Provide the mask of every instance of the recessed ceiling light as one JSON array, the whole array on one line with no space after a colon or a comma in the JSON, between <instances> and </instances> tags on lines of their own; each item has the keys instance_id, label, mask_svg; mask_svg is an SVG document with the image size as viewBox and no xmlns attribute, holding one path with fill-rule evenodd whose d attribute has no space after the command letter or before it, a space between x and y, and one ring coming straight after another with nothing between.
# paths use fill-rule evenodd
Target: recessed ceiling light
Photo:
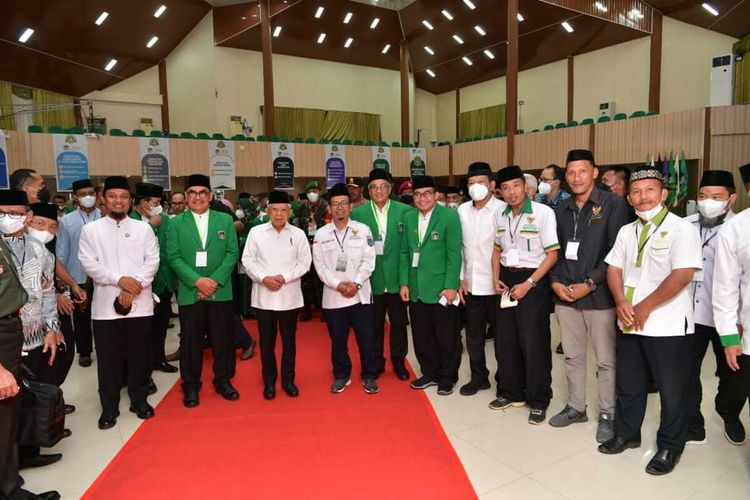
<instances>
[{"instance_id":1,"label":"recessed ceiling light","mask_svg":"<svg viewBox=\"0 0 750 500\"><path fill-rule=\"evenodd\" d=\"M108 12L104 11L103 11L95 21L95 24L98 25L102 25L108 17L109 16Z\"/></svg>"},{"instance_id":2,"label":"recessed ceiling light","mask_svg":"<svg viewBox=\"0 0 750 500\"><path fill-rule=\"evenodd\" d=\"M380 19L378 18L374 18L371 23L370 25L370 29L375 29L378 25L380 21Z\"/></svg>"},{"instance_id":3,"label":"recessed ceiling light","mask_svg":"<svg viewBox=\"0 0 750 500\"><path fill-rule=\"evenodd\" d=\"M321 33L318 38L317 41L318 44L322 44L324 41L326 37L326 35L325 33Z\"/></svg>"},{"instance_id":4,"label":"recessed ceiling light","mask_svg":"<svg viewBox=\"0 0 750 500\"><path fill-rule=\"evenodd\" d=\"M349 48L352 44L354 40L353 38L349 37L346 41L344 45L345 48Z\"/></svg>"},{"instance_id":5,"label":"recessed ceiling light","mask_svg":"<svg viewBox=\"0 0 750 500\"><path fill-rule=\"evenodd\" d=\"M470 0L463 0L464 4L471 9L474 10L476 7L472 1Z\"/></svg>"},{"instance_id":6,"label":"recessed ceiling light","mask_svg":"<svg viewBox=\"0 0 750 500\"><path fill-rule=\"evenodd\" d=\"M107 64L105 67L105 71L111 71L115 66L118 62L117 59L111 59Z\"/></svg>"},{"instance_id":7,"label":"recessed ceiling light","mask_svg":"<svg viewBox=\"0 0 750 500\"><path fill-rule=\"evenodd\" d=\"M148 42L146 45L147 48L150 48L158 42L159 38L158 36L153 36Z\"/></svg>"},{"instance_id":8,"label":"recessed ceiling light","mask_svg":"<svg viewBox=\"0 0 750 500\"><path fill-rule=\"evenodd\" d=\"M154 16L156 18L160 17L165 11L167 7L164 5L162 5L155 11Z\"/></svg>"},{"instance_id":9,"label":"recessed ceiling light","mask_svg":"<svg viewBox=\"0 0 750 500\"><path fill-rule=\"evenodd\" d=\"M391 46L390 44L386 44L382 50L381 52L382 54L386 54L389 50Z\"/></svg>"},{"instance_id":10,"label":"recessed ceiling light","mask_svg":"<svg viewBox=\"0 0 750 500\"><path fill-rule=\"evenodd\" d=\"M481 36L485 36L486 34L485 30L482 27L478 25L474 26L475 31L477 31Z\"/></svg>"},{"instance_id":11,"label":"recessed ceiling light","mask_svg":"<svg viewBox=\"0 0 750 500\"><path fill-rule=\"evenodd\" d=\"M525 20L524 16L520 13L517 13L517 19L519 22L523 22Z\"/></svg>"},{"instance_id":12,"label":"recessed ceiling light","mask_svg":"<svg viewBox=\"0 0 750 500\"><path fill-rule=\"evenodd\" d=\"M433 55L435 54L432 48L428 46L424 46L424 49L428 54Z\"/></svg>"},{"instance_id":13,"label":"recessed ceiling light","mask_svg":"<svg viewBox=\"0 0 750 500\"><path fill-rule=\"evenodd\" d=\"M489 50L487 49L483 51L486 56L490 59L494 59L495 57L493 53Z\"/></svg>"},{"instance_id":14,"label":"recessed ceiling light","mask_svg":"<svg viewBox=\"0 0 750 500\"><path fill-rule=\"evenodd\" d=\"M323 6L319 6L316 11L315 15L313 16L316 18L320 18L325 10Z\"/></svg>"},{"instance_id":15,"label":"recessed ceiling light","mask_svg":"<svg viewBox=\"0 0 750 500\"><path fill-rule=\"evenodd\" d=\"M473 63L468 57L464 56L462 59L464 63L470 66L474 64Z\"/></svg>"},{"instance_id":16,"label":"recessed ceiling light","mask_svg":"<svg viewBox=\"0 0 750 500\"><path fill-rule=\"evenodd\" d=\"M428 69L427 68L426 72L430 77L435 78L436 76L436 75L432 70Z\"/></svg>"},{"instance_id":17,"label":"recessed ceiling light","mask_svg":"<svg viewBox=\"0 0 750 500\"><path fill-rule=\"evenodd\" d=\"M595 8L602 12L607 12L608 10L608 9L602 2L598 1L597 0L594 4Z\"/></svg>"},{"instance_id":18,"label":"recessed ceiling light","mask_svg":"<svg viewBox=\"0 0 750 500\"><path fill-rule=\"evenodd\" d=\"M352 18L353 17L353 13L351 12L347 12L343 21L344 24L348 24Z\"/></svg>"},{"instance_id":19,"label":"recessed ceiling light","mask_svg":"<svg viewBox=\"0 0 750 500\"><path fill-rule=\"evenodd\" d=\"M561 23L563 28L569 33L575 32L572 26L566 21L565 21Z\"/></svg>"},{"instance_id":20,"label":"recessed ceiling light","mask_svg":"<svg viewBox=\"0 0 750 500\"><path fill-rule=\"evenodd\" d=\"M442 14L447 20L452 21L454 18L449 11L448 11L444 9L444 10L441 11Z\"/></svg>"},{"instance_id":21,"label":"recessed ceiling light","mask_svg":"<svg viewBox=\"0 0 750 500\"><path fill-rule=\"evenodd\" d=\"M457 43L462 44L465 42L456 34L455 33L452 37Z\"/></svg>"},{"instance_id":22,"label":"recessed ceiling light","mask_svg":"<svg viewBox=\"0 0 750 500\"><path fill-rule=\"evenodd\" d=\"M279 37L281 33L283 28L280 26L276 26L276 27L273 32L273 37Z\"/></svg>"},{"instance_id":23,"label":"recessed ceiling light","mask_svg":"<svg viewBox=\"0 0 750 500\"><path fill-rule=\"evenodd\" d=\"M708 3L704 3L703 2L702 7L711 14L715 16L719 16L719 11L714 7Z\"/></svg>"},{"instance_id":24,"label":"recessed ceiling light","mask_svg":"<svg viewBox=\"0 0 750 500\"><path fill-rule=\"evenodd\" d=\"M19 42L23 43L27 42L29 38L33 35L34 31L34 29L28 28L26 28L19 38Z\"/></svg>"},{"instance_id":25,"label":"recessed ceiling light","mask_svg":"<svg viewBox=\"0 0 750 500\"><path fill-rule=\"evenodd\" d=\"M426 20L423 20L422 23L427 29L432 30L435 28Z\"/></svg>"}]
</instances>

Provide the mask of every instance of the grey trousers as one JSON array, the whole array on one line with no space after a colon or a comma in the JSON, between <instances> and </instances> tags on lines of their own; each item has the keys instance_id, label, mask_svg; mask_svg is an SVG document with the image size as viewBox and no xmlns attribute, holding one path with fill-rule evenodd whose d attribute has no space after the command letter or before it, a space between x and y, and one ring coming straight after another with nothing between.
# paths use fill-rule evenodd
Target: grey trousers
<instances>
[{"instance_id":1,"label":"grey trousers","mask_svg":"<svg viewBox=\"0 0 750 500\"><path fill-rule=\"evenodd\" d=\"M599 411L614 415L615 407L616 327L615 329L616 312L614 308L602 310L578 310L573 307L557 304L554 309L558 319L565 359L565 365L568 384L568 405L581 412L586 410L587 361L587 347L589 339L591 339L598 369L598 393Z\"/></svg>"}]
</instances>

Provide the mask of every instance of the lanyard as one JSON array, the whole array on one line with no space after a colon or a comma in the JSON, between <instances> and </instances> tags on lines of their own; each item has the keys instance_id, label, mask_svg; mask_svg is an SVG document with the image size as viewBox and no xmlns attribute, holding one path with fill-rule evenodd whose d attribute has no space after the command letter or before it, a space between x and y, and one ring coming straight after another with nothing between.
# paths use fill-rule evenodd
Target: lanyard
<instances>
[{"instance_id":1,"label":"lanyard","mask_svg":"<svg viewBox=\"0 0 750 500\"><path fill-rule=\"evenodd\" d=\"M374 202L371 202L371 207L373 214L378 230L380 239L382 239L384 235L384 231L380 224L380 218L377 212L377 210ZM388 200L385 205L382 211L384 216L387 222L388 211L390 204L390 200Z\"/></svg>"},{"instance_id":2,"label":"lanyard","mask_svg":"<svg viewBox=\"0 0 750 500\"><path fill-rule=\"evenodd\" d=\"M666 218L666 215L659 223L643 242L640 246L638 243L639 238L638 233L638 226L636 226L636 240L638 247L637 259L637 263L642 261L641 257L644 249L647 244L653 235L657 232L659 228ZM639 224L638 222L635 224Z\"/></svg>"},{"instance_id":3,"label":"lanyard","mask_svg":"<svg viewBox=\"0 0 750 500\"><path fill-rule=\"evenodd\" d=\"M718 230L713 233L709 238L704 241L703 240L703 227L701 227L700 230L701 237L702 243L702 248L705 248L711 240L717 236L718 232ZM708 229L708 232L710 232L710 229Z\"/></svg>"},{"instance_id":4,"label":"lanyard","mask_svg":"<svg viewBox=\"0 0 750 500\"><path fill-rule=\"evenodd\" d=\"M92 222L90 221L87 222L87 221L83 214L83 213L80 209L79 212L79 216L81 217L84 227L88 222ZM93 215L96 212L92 212ZM98 219L93 219L96 220Z\"/></svg>"},{"instance_id":5,"label":"lanyard","mask_svg":"<svg viewBox=\"0 0 750 500\"><path fill-rule=\"evenodd\" d=\"M343 254L344 250L344 246L343 245L347 236L349 228L349 226L348 225L341 240L340 241L336 230L334 228L334 235L339 246Z\"/></svg>"},{"instance_id":6,"label":"lanyard","mask_svg":"<svg viewBox=\"0 0 750 500\"><path fill-rule=\"evenodd\" d=\"M574 210L573 212L574 224L574 230L573 241L578 241L577 237L578 219L578 212Z\"/></svg>"},{"instance_id":7,"label":"lanyard","mask_svg":"<svg viewBox=\"0 0 750 500\"><path fill-rule=\"evenodd\" d=\"M511 244L515 245L515 235L517 231L521 221L524 217L524 213L520 213L519 216L517 223L516 221L515 229L514 227L511 231L511 220L510 215L506 215L506 216L508 220L508 226L510 234L511 242Z\"/></svg>"}]
</instances>

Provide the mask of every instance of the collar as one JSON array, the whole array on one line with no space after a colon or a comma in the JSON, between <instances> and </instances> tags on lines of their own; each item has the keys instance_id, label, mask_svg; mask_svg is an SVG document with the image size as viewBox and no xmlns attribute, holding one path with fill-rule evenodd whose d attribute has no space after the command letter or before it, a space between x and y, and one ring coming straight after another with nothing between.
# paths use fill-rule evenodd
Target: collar
<instances>
[{"instance_id":1,"label":"collar","mask_svg":"<svg viewBox=\"0 0 750 500\"><path fill-rule=\"evenodd\" d=\"M284 225L281 229L281 231L288 231L289 229L289 223L287 222L286 221ZM269 222L267 227L266 228L267 231L271 230L276 231L276 230L270 222Z\"/></svg>"},{"instance_id":2,"label":"collar","mask_svg":"<svg viewBox=\"0 0 750 500\"><path fill-rule=\"evenodd\" d=\"M112 216L107 215L107 216L103 218L108 221L108 222L112 224L119 225L125 223L131 217L127 214L122 220L118 221L111 217Z\"/></svg>"},{"instance_id":3,"label":"collar","mask_svg":"<svg viewBox=\"0 0 750 500\"><path fill-rule=\"evenodd\" d=\"M93 217L99 214L99 210L98 208L94 208L92 212L87 214L87 213L80 209L80 207L75 210L83 217L89 218Z\"/></svg>"},{"instance_id":4,"label":"collar","mask_svg":"<svg viewBox=\"0 0 750 500\"><path fill-rule=\"evenodd\" d=\"M389 198L382 209L377 206L374 201L371 201L372 206L375 211L378 212L382 213L386 213L389 209L391 200Z\"/></svg>"},{"instance_id":5,"label":"collar","mask_svg":"<svg viewBox=\"0 0 750 500\"><path fill-rule=\"evenodd\" d=\"M665 204L659 213L649 222L655 227L660 225L669 213L668 209ZM645 225L639 217L637 221L641 227L645 227Z\"/></svg>"},{"instance_id":6,"label":"collar","mask_svg":"<svg viewBox=\"0 0 750 500\"><path fill-rule=\"evenodd\" d=\"M530 198L526 197L524 204L521 209L520 214L533 214L533 210ZM512 207L508 204L503 212L503 215L508 215L512 211Z\"/></svg>"},{"instance_id":7,"label":"collar","mask_svg":"<svg viewBox=\"0 0 750 500\"><path fill-rule=\"evenodd\" d=\"M333 231L338 232L346 231L350 226L351 224L351 218L348 218L346 226L342 229L338 229L340 228L336 227L335 222L331 222Z\"/></svg>"},{"instance_id":8,"label":"collar","mask_svg":"<svg viewBox=\"0 0 750 500\"><path fill-rule=\"evenodd\" d=\"M418 209L419 214L423 219L430 218L432 214L433 214L435 210L439 205L436 203L431 210L424 214L420 211Z\"/></svg>"},{"instance_id":9,"label":"collar","mask_svg":"<svg viewBox=\"0 0 750 500\"><path fill-rule=\"evenodd\" d=\"M600 189L594 185L593 189L584 205L584 206L590 203L597 205L601 205L602 199L605 193ZM571 197L565 199L561 203L565 204L564 207L571 210L578 211L578 209L574 195L569 196Z\"/></svg>"},{"instance_id":10,"label":"collar","mask_svg":"<svg viewBox=\"0 0 750 500\"><path fill-rule=\"evenodd\" d=\"M190 210L190 213L196 218L201 219L204 217L208 216L211 210L210 209L208 210L202 214L198 214Z\"/></svg>"}]
</instances>

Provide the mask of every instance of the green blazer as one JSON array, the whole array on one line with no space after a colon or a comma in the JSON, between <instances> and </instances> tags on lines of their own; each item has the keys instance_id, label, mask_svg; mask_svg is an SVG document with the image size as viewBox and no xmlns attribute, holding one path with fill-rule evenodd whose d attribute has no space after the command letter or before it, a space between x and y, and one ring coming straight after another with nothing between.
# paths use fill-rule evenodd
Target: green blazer
<instances>
[{"instance_id":1,"label":"green blazer","mask_svg":"<svg viewBox=\"0 0 750 500\"><path fill-rule=\"evenodd\" d=\"M206 243L207 259L207 267L196 268L196 253L203 250L194 217L191 211L187 210L169 221L167 233L167 256L170 267L179 280L178 293L178 305L190 305L197 302L197 289L194 284L200 277L209 277L218 283L219 287L214 295L205 300L210 301L231 301L233 297L231 275L238 261L239 256L238 243L232 217L225 213L209 210L209 218Z\"/></svg>"},{"instance_id":2,"label":"green blazer","mask_svg":"<svg viewBox=\"0 0 750 500\"><path fill-rule=\"evenodd\" d=\"M407 213L414 210L409 206L394 200L390 200L387 223L384 253L376 256L376 267L370 279L373 295L383 295L387 289L388 293L399 293L399 277L400 257L402 241L405 230L404 219ZM380 231L373 210L373 202L370 201L352 210L351 219L366 224L370 229L374 238L378 240Z\"/></svg>"},{"instance_id":3,"label":"green blazer","mask_svg":"<svg viewBox=\"0 0 750 500\"><path fill-rule=\"evenodd\" d=\"M160 214L161 222L159 228L152 228L157 238L159 246L160 262L159 268L152 284L152 292L159 295L170 293L174 290L174 282L175 278L169 266L167 255L167 228L170 218L164 213ZM133 210L129 214L131 218L138 220L143 220L141 215L137 211Z\"/></svg>"},{"instance_id":4,"label":"green blazer","mask_svg":"<svg viewBox=\"0 0 750 500\"><path fill-rule=\"evenodd\" d=\"M435 204L422 244L419 244L418 223L421 213L417 210L409 211L404 217L405 230L400 255L399 278L400 285L408 285L411 302L421 301L428 304L438 303L440 292L445 289L458 290L460 283L460 272L462 261L462 235L459 217L457 212ZM412 267L413 256L416 252L420 253L418 267Z\"/></svg>"}]
</instances>

